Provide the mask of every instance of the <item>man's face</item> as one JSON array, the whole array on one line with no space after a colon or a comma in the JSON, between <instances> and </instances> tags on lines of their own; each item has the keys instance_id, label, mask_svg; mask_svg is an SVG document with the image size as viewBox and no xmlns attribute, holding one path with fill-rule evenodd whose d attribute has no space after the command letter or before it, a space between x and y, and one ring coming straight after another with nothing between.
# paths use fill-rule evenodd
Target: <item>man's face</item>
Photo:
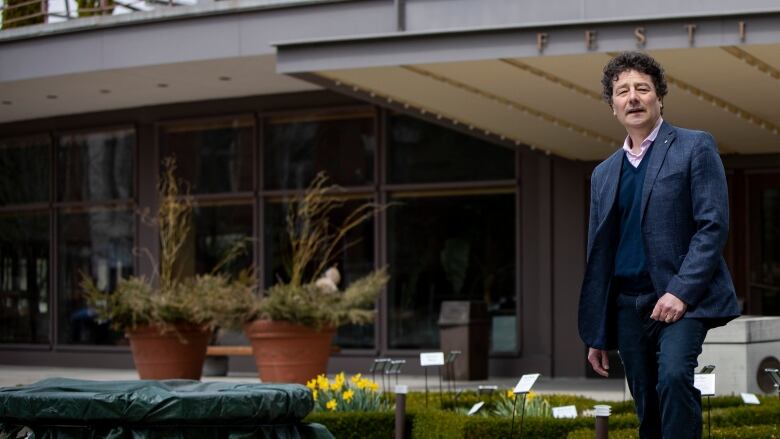
<instances>
[{"instance_id":1,"label":"man's face","mask_svg":"<svg viewBox=\"0 0 780 439\"><path fill-rule=\"evenodd\" d=\"M652 130L661 113L662 101L657 95L651 76L634 70L628 70L619 74L617 79L613 83L612 109L614 114L622 125L628 130Z\"/></svg>"}]
</instances>

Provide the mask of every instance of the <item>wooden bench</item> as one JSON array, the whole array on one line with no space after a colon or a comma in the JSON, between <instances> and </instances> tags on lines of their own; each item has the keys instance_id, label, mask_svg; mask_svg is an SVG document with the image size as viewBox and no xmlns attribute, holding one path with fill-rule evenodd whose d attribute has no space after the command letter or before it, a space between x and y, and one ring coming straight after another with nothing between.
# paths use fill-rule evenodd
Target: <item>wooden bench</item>
<instances>
[{"instance_id":1,"label":"wooden bench","mask_svg":"<svg viewBox=\"0 0 780 439\"><path fill-rule=\"evenodd\" d=\"M212 345L207 347L206 356L252 356L252 348L248 345ZM331 355L340 352L340 347L332 344L331 349Z\"/></svg>"},{"instance_id":2,"label":"wooden bench","mask_svg":"<svg viewBox=\"0 0 780 439\"><path fill-rule=\"evenodd\" d=\"M252 350L251 346L247 345L236 345L232 346L228 345L220 346L222 345L216 345L212 346L207 346L206 356L252 356Z\"/></svg>"}]
</instances>

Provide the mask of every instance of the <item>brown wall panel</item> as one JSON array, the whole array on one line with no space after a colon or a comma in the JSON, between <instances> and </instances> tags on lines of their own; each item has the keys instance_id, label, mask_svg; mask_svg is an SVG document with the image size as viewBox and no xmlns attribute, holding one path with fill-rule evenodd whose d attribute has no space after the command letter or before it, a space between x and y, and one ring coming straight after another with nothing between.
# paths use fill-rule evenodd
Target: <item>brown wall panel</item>
<instances>
[{"instance_id":1,"label":"brown wall panel","mask_svg":"<svg viewBox=\"0 0 780 439\"><path fill-rule=\"evenodd\" d=\"M551 236L552 230L552 159L535 153L523 153L521 160L521 208L522 228L520 238L522 267L520 297L521 350L522 358L529 360L534 357L538 370L521 370L516 373L538 372L549 376L552 372L552 260Z\"/></svg>"},{"instance_id":2,"label":"brown wall panel","mask_svg":"<svg viewBox=\"0 0 780 439\"><path fill-rule=\"evenodd\" d=\"M553 272L552 288L553 294L552 314L553 318L553 375L558 376L584 376L585 350L577 332L577 317L580 287L584 272L586 237L584 232L587 226L586 174L581 163L561 160L555 160L553 166L553 230L552 234Z\"/></svg>"}]
</instances>

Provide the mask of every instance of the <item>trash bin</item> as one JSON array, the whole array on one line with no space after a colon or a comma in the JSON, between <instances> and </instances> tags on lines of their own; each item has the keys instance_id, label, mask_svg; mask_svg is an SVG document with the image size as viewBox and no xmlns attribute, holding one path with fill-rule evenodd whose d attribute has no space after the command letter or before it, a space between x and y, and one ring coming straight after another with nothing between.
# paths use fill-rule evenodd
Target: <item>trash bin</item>
<instances>
[{"instance_id":1,"label":"trash bin","mask_svg":"<svg viewBox=\"0 0 780 439\"><path fill-rule=\"evenodd\" d=\"M484 302L470 301L442 301L438 324L440 331L440 346L445 355L452 350L462 351L453 364L454 380L477 380L486 379L488 375L488 362L489 332L487 308ZM449 378L449 371L445 368L445 377Z\"/></svg>"},{"instance_id":2,"label":"trash bin","mask_svg":"<svg viewBox=\"0 0 780 439\"><path fill-rule=\"evenodd\" d=\"M33 437L50 438L108 437L113 438L248 438L246 437L327 439L334 438L323 425L300 422L313 408L312 394L306 387L295 384L266 384L213 382L205 383L189 380L90 381L59 378L50 378L27 386L0 389L0 437L15 437L22 428L32 432Z\"/></svg>"}]
</instances>

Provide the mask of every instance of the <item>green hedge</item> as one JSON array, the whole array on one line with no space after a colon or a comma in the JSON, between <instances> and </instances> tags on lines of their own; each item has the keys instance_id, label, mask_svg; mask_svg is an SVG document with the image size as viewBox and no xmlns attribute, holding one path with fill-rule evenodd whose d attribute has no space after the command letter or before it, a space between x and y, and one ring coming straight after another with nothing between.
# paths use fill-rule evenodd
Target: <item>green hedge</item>
<instances>
[{"instance_id":1,"label":"green hedge","mask_svg":"<svg viewBox=\"0 0 780 439\"><path fill-rule=\"evenodd\" d=\"M433 409L415 412L411 438L417 439L457 438L462 437L466 422L470 420L469 417L448 411L434 410Z\"/></svg>"},{"instance_id":2,"label":"green hedge","mask_svg":"<svg viewBox=\"0 0 780 439\"><path fill-rule=\"evenodd\" d=\"M447 409L460 408L468 408L481 401L486 403L482 411L491 409L494 401L498 400L501 394L508 389L504 389L495 392L491 395L485 394L479 394L475 391L465 391L457 395L457 399L453 397L453 392L443 392L440 404L440 397L438 390L429 392L427 408L424 392L414 392L407 395L407 409L411 411L443 408ZM613 402L601 402L585 396L561 394L537 394L548 401L552 407L574 405L580 414L585 410L593 409L594 405L601 404L611 405L613 414L634 413L634 406L633 401Z\"/></svg>"},{"instance_id":3,"label":"green hedge","mask_svg":"<svg viewBox=\"0 0 780 439\"><path fill-rule=\"evenodd\" d=\"M415 413L411 439L468 438L509 437L512 429L512 418L480 417L469 417L447 411L433 410L428 410ZM560 439L570 432L579 429L588 428L593 429L595 422L594 418L559 419L532 417L526 417L523 423L524 437ZM638 424L635 416L625 415L617 415L610 418L610 425L614 428L637 428ZM514 424L514 434L519 434L521 418L517 417Z\"/></svg>"},{"instance_id":4,"label":"green hedge","mask_svg":"<svg viewBox=\"0 0 780 439\"><path fill-rule=\"evenodd\" d=\"M460 413L439 410L438 394L430 393L429 398L430 408L425 409L425 394L414 392L407 396L407 437L414 439L437 439L441 438L470 439L489 437L508 437L512 426L512 419L481 415L468 417ZM775 397L760 397L762 404L758 406L745 406L739 397L712 397L712 425L713 437L728 437L729 432L744 431L746 435L730 437L776 437L765 433L770 430L774 435L780 424L780 401ZM369 413L347 412L317 412L309 415L305 421L322 423L338 438L394 438L394 412ZM591 417L581 417L574 419L564 419L525 417L523 429L525 437L562 439L568 437L592 437L596 421ZM633 412L633 402L605 402L612 407L613 413L609 421L609 427L617 439L636 437L638 422ZM567 395L543 395L554 406L575 405L580 413L600 403L589 398ZM489 399L474 392L467 392L459 396L457 407L462 410L476 402ZM706 430L707 417L705 400L703 425ZM519 416L515 421L515 434L519 433Z\"/></svg>"},{"instance_id":5,"label":"green hedge","mask_svg":"<svg viewBox=\"0 0 780 439\"><path fill-rule=\"evenodd\" d=\"M638 439L638 429L609 429L609 439ZM566 439L593 439L595 434L593 429L584 428L572 431L566 437Z\"/></svg>"},{"instance_id":6,"label":"green hedge","mask_svg":"<svg viewBox=\"0 0 780 439\"><path fill-rule=\"evenodd\" d=\"M394 428L395 416L394 412L313 412L304 419L305 422L314 422L322 424L338 439L361 439L365 438L390 439L394 439ZM413 415L407 412L407 425L411 426L413 422ZM407 433L406 437L410 437Z\"/></svg>"},{"instance_id":7,"label":"green hedge","mask_svg":"<svg viewBox=\"0 0 780 439\"><path fill-rule=\"evenodd\" d=\"M610 405L612 414L635 414L635 407L632 400L622 401L598 401L584 396L561 394L540 394L539 396L547 400L552 407L575 405L579 414L586 410L593 409L594 405L601 404ZM448 409L455 407L471 407L475 402L486 401L486 406L483 410L488 408L492 398L487 395L481 395L474 391L466 391L459 395L453 404L453 395L447 392L443 393L443 408ZM705 412L709 404L715 414L716 409L746 407L740 396L719 396L710 398L708 403L707 398L702 398L702 406ZM425 393L414 392L409 394L407 398L407 406L409 410L420 410L425 409ZM762 406L773 406L780 410L780 399L775 395L768 396L758 396ZM440 408L438 391L429 393L429 408ZM498 399L498 391L493 395L493 399Z\"/></svg>"},{"instance_id":8,"label":"green hedge","mask_svg":"<svg viewBox=\"0 0 780 439\"><path fill-rule=\"evenodd\" d=\"M711 438L716 439L776 439L780 438L780 429L772 425L756 425L754 426L731 427L713 428ZM620 429L618 430L609 430L609 439L638 439L638 433L636 429ZM568 434L567 439L593 439L595 432L591 429L579 429ZM706 430L702 437L707 437Z\"/></svg>"},{"instance_id":9,"label":"green hedge","mask_svg":"<svg viewBox=\"0 0 780 439\"><path fill-rule=\"evenodd\" d=\"M711 422L713 426L724 427L756 425L775 425L780 423L780 404L763 404L759 406L746 406L729 408L713 410L711 416ZM703 421L706 426L707 420L707 414L706 409L703 413Z\"/></svg>"}]
</instances>

